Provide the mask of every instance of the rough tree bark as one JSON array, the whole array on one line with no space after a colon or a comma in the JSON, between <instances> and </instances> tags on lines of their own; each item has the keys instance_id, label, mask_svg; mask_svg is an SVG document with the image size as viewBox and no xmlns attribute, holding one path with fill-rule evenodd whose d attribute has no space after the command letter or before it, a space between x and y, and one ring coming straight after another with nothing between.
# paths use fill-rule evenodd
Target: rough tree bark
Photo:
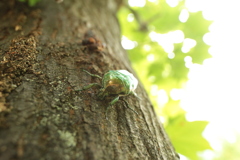
<instances>
[{"instance_id":1,"label":"rough tree bark","mask_svg":"<svg viewBox=\"0 0 240 160\"><path fill-rule=\"evenodd\" d=\"M35 6L31 8L24 4L13 0L1 0L0 5L0 36L1 80L0 87L1 92L0 115L0 160L16 159L33 160L43 159L54 160L68 159L91 160L108 160L112 159L121 160L141 159L162 160L172 160L179 159L155 113L146 93L140 83L136 91L141 100L131 96L125 98L139 115L124 107L121 101L117 102L108 112L108 121L105 117L106 107L109 103L109 99L102 101L96 97L99 88L95 87L86 91L78 92L74 91L92 82L100 83L98 79L90 76L82 71L83 68L95 74L102 75L109 70L123 69L133 72L126 54L120 43L120 29L115 15L119 4L116 0L66 0L59 4L52 0L43 0Z\"/></svg>"}]
</instances>

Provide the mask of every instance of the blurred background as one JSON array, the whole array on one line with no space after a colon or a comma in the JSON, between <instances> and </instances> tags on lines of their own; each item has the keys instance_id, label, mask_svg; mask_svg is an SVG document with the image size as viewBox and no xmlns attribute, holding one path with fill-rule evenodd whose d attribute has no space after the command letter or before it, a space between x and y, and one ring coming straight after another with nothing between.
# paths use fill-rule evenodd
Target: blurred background
<instances>
[{"instance_id":1,"label":"blurred background","mask_svg":"<svg viewBox=\"0 0 240 160\"><path fill-rule=\"evenodd\" d=\"M159 117L164 124L166 130L176 150L181 156L181 160L236 160L240 159L240 110L240 104L239 100L240 90L240 78L239 74L240 64L240 55L238 47L240 46L240 1L238 0L131 0L125 0L118 13L118 17L120 21L122 33L122 46L127 50L133 66L149 95Z\"/></svg>"}]
</instances>

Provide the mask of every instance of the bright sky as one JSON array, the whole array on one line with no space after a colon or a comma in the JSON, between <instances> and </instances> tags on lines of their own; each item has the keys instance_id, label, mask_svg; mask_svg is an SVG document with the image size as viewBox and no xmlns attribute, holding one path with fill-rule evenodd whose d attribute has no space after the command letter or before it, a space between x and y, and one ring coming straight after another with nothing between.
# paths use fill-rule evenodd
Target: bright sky
<instances>
[{"instance_id":1,"label":"bright sky","mask_svg":"<svg viewBox=\"0 0 240 160\"><path fill-rule=\"evenodd\" d=\"M187 111L187 117L189 121L200 120L206 120L210 122L204 133L205 136L215 150L221 150L221 139L225 139L231 142L235 142L235 132L240 133L240 73L240 54L239 50L240 42L240 0L186 0L186 8L184 8L179 16L179 20L183 23L187 21L190 12L203 11L204 18L214 21L209 28L209 32L203 38L204 42L211 46L209 52L213 57L204 61L203 65L193 64L190 56L185 57L186 67L190 68L189 79L185 88L181 90L173 90L172 98L181 99L181 107ZM183 52L187 52L196 45L196 41L191 39L184 38L183 32L179 30L163 34L152 32L150 34L151 39L159 43L169 55L169 58L174 58L173 47L173 43L184 43L182 50ZM129 0L129 4L133 6L145 6L145 0ZM171 7L178 5L179 0L166 0ZM213 155L209 154L205 154L206 160L211 160ZM135 48L133 41L131 48ZM179 42L172 42L176 40ZM153 2L154 0L148 0ZM155 57L149 57L150 59Z\"/></svg>"},{"instance_id":2,"label":"bright sky","mask_svg":"<svg viewBox=\"0 0 240 160\"><path fill-rule=\"evenodd\" d=\"M199 65L195 64L191 65L189 76L190 79L186 87L182 93L184 94L181 100L181 107L187 111L187 118L190 120L207 120L211 122L206 129L204 134L211 144L214 149L219 150L221 149L221 139L225 139L231 142L235 142L235 132L240 133L240 96L240 76L239 72L240 68L240 54L239 50L240 36L240 0L188 0L187 6L189 11L195 11L202 10L206 19L214 20L213 24L209 27L210 32L203 37L204 41L211 46L209 52L213 58L205 60L203 65ZM211 159L211 155L209 155L208 159Z\"/></svg>"}]
</instances>

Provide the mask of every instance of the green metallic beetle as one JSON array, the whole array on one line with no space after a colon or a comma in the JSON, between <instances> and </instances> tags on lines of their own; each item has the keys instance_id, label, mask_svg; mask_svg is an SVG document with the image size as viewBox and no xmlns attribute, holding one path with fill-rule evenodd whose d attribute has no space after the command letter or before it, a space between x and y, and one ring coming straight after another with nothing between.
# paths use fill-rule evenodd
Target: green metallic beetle
<instances>
[{"instance_id":1,"label":"green metallic beetle","mask_svg":"<svg viewBox=\"0 0 240 160\"><path fill-rule=\"evenodd\" d=\"M93 83L88 85L79 90L76 91L80 91L88 89L95 85L101 86L102 87L99 92L98 95L98 97L102 100L106 97L111 96L115 96L113 100L110 102L108 108L107 106L106 115L108 110L108 109L118 101L121 96L127 96L132 94L138 98L139 98L135 92L134 92L137 87L138 83L138 81L132 74L125 70L111 70L104 74L103 78L97 75L89 73L88 71L84 70L83 71L92 76L102 79L102 85L100 85L97 83ZM128 108L135 112L137 115L138 113L134 110L133 110L125 100L123 100Z\"/></svg>"}]
</instances>

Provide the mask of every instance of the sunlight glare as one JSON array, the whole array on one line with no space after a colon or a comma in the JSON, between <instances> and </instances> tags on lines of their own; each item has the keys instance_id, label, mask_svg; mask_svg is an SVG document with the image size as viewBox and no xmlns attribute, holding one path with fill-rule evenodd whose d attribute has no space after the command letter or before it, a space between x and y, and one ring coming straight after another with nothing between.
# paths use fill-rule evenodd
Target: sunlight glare
<instances>
[{"instance_id":1,"label":"sunlight glare","mask_svg":"<svg viewBox=\"0 0 240 160\"><path fill-rule=\"evenodd\" d=\"M150 2L156 2L158 0L147 0Z\"/></svg>"},{"instance_id":2,"label":"sunlight glare","mask_svg":"<svg viewBox=\"0 0 240 160\"><path fill-rule=\"evenodd\" d=\"M175 53L173 52L169 53L168 52L168 57L169 59L173 59L175 57Z\"/></svg>"},{"instance_id":3,"label":"sunlight glare","mask_svg":"<svg viewBox=\"0 0 240 160\"><path fill-rule=\"evenodd\" d=\"M185 65L187 68L191 68L192 64L193 65L192 61L192 57L191 56L187 56L184 58L185 64Z\"/></svg>"},{"instance_id":4,"label":"sunlight glare","mask_svg":"<svg viewBox=\"0 0 240 160\"><path fill-rule=\"evenodd\" d=\"M156 96L158 95L158 86L156 85L152 85L150 91L151 95Z\"/></svg>"},{"instance_id":5,"label":"sunlight glare","mask_svg":"<svg viewBox=\"0 0 240 160\"><path fill-rule=\"evenodd\" d=\"M159 116L160 122L162 122L164 124L166 122L166 118L162 116Z\"/></svg>"},{"instance_id":6,"label":"sunlight glare","mask_svg":"<svg viewBox=\"0 0 240 160\"><path fill-rule=\"evenodd\" d=\"M154 82L156 79L156 77L154 76L149 76L148 79L149 82Z\"/></svg>"},{"instance_id":7,"label":"sunlight glare","mask_svg":"<svg viewBox=\"0 0 240 160\"><path fill-rule=\"evenodd\" d=\"M183 94L181 93L183 93L183 89L180 89L174 88L170 91L170 95L171 99L174 99L172 100L176 101L181 99Z\"/></svg>"},{"instance_id":8,"label":"sunlight glare","mask_svg":"<svg viewBox=\"0 0 240 160\"><path fill-rule=\"evenodd\" d=\"M179 4L179 0L166 0L166 3L171 7L175 7Z\"/></svg>"},{"instance_id":9,"label":"sunlight glare","mask_svg":"<svg viewBox=\"0 0 240 160\"><path fill-rule=\"evenodd\" d=\"M172 53L174 49L174 43L179 43L183 42L184 38L184 34L183 31L179 30L174 30L176 31L171 31L167 33L163 34L154 32L150 32L150 34L149 35L152 41L158 42L159 45L163 47L164 51L168 53Z\"/></svg>"},{"instance_id":10,"label":"sunlight glare","mask_svg":"<svg viewBox=\"0 0 240 160\"><path fill-rule=\"evenodd\" d=\"M203 4L202 0L185 0L185 5L190 12L196 12L200 11L203 7L204 3Z\"/></svg>"},{"instance_id":11,"label":"sunlight glare","mask_svg":"<svg viewBox=\"0 0 240 160\"><path fill-rule=\"evenodd\" d=\"M128 13L127 20L129 22L135 21L134 20L134 16L131 12L129 15Z\"/></svg>"},{"instance_id":12,"label":"sunlight glare","mask_svg":"<svg viewBox=\"0 0 240 160\"><path fill-rule=\"evenodd\" d=\"M166 34L170 36L167 38L172 39L172 42L175 43L179 43L183 42L184 38L184 34L182 30L174 30L176 31L172 31Z\"/></svg>"},{"instance_id":13,"label":"sunlight glare","mask_svg":"<svg viewBox=\"0 0 240 160\"><path fill-rule=\"evenodd\" d=\"M212 45L215 39L214 38L210 32L204 34L203 39L204 43L206 43L208 45Z\"/></svg>"},{"instance_id":14,"label":"sunlight glare","mask_svg":"<svg viewBox=\"0 0 240 160\"><path fill-rule=\"evenodd\" d=\"M128 0L128 2L129 6L134 7L144 7L146 3L146 0Z\"/></svg>"},{"instance_id":15,"label":"sunlight glare","mask_svg":"<svg viewBox=\"0 0 240 160\"><path fill-rule=\"evenodd\" d=\"M127 50L130 50L136 47L137 46L137 42L136 41L132 41L127 38L128 37L122 36L122 40L121 43L123 48Z\"/></svg>"},{"instance_id":16,"label":"sunlight glare","mask_svg":"<svg viewBox=\"0 0 240 160\"><path fill-rule=\"evenodd\" d=\"M147 56L147 60L150 62L154 61L155 57L154 58L154 54L150 54Z\"/></svg>"},{"instance_id":17,"label":"sunlight glare","mask_svg":"<svg viewBox=\"0 0 240 160\"><path fill-rule=\"evenodd\" d=\"M189 16L189 11L188 13L187 9L182 9L181 13L180 11L179 20L180 22L184 23L188 20Z\"/></svg>"},{"instance_id":18,"label":"sunlight glare","mask_svg":"<svg viewBox=\"0 0 240 160\"><path fill-rule=\"evenodd\" d=\"M210 47L208 50L209 54L214 57L219 56L220 53L221 55L222 49L222 48L211 46Z\"/></svg>"},{"instance_id":19,"label":"sunlight glare","mask_svg":"<svg viewBox=\"0 0 240 160\"><path fill-rule=\"evenodd\" d=\"M157 102L160 107L164 106L169 100L167 93L164 89L160 89L159 91L158 89L157 96L158 94Z\"/></svg>"},{"instance_id":20,"label":"sunlight glare","mask_svg":"<svg viewBox=\"0 0 240 160\"><path fill-rule=\"evenodd\" d=\"M173 43L171 38L170 40L168 36L167 38L167 34L162 34L154 32L151 32L149 35L152 41L157 42L161 47L162 45L162 47L165 51L165 52L169 53L173 52L174 48Z\"/></svg>"},{"instance_id":21,"label":"sunlight glare","mask_svg":"<svg viewBox=\"0 0 240 160\"><path fill-rule=\"evenodd\" d=\"M143 47L145 51L150 51L151 50L151 46L146 44L143 46Z\"/></svg>"},{"instance_id":22,"label":"sunlight glare","mask_svg":"<svg viewBox=\"0 0 240 160\"><path fill-rule=\"evenodd\" d=\"M188 38L184 39L182 48L181 49L182 52L185 53L189 52L192 47L193 49L194 45L195 47L197 43L196 40Z\"/></svg>"},{"instance_id":23,"label":"sunlight glare","mask_svg":"<svg viewBox=\"0 0 240 160\"><path fill-rule=\"evenodd\" d=\"M162 77L168 77L172 69L172 68L170 64L166 64L164 67L164 69L162 73Z\"/></svg>"}]
</instances>

